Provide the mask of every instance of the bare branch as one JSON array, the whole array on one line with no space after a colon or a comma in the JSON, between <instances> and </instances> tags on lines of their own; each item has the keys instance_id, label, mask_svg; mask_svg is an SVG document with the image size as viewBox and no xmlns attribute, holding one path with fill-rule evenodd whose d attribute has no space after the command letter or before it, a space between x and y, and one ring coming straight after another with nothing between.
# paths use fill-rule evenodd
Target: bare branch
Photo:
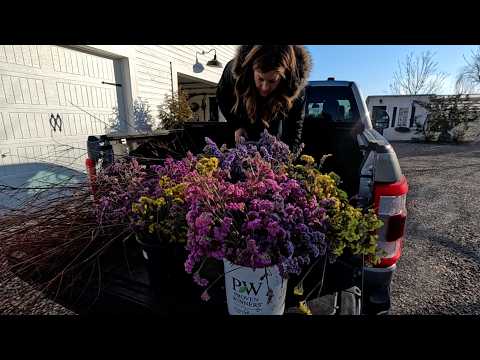
<instances>
[{"instance_id":1,"label":"bare branch","mask_svg":"<svg viewBox=\"0 0 480 360\"><path fill-rule=\"evenodd\" d=\"M457 78L455 85L455 94L471 94L475 93L478 86L475 84L469 81L464 77L460 75Z\"/></svg>"},{"instance_id":2,"label":"bare branch","mask_svg":"<svg viewBox=\"0 0 480 360\"><path fill-rule=\"evenodd\" d=\"M397 71L394 72L393 81L390 85L391 92L394 94L410 95L425 94L431 94L440 91L447 76L448 75L438 70L438 63L434 59L435 54L429 51L428 51L416 56L412 53L408 54L404 62L403 63L399 62Z\"/></svg>"},{"instance_id":3,"label":"bare branch","mask_svg":"<svg viewBox=\"0 0 480 360\"><path fill-rule=\"evenodd\" d=\"M472 51L470 58L471 59L467 59L464 55L464 59L467 64L462 68L457 77L456 86L456 91L469 91L470 94L480 87L480 46L476 51Z\"/></svg>"}]
</instances>

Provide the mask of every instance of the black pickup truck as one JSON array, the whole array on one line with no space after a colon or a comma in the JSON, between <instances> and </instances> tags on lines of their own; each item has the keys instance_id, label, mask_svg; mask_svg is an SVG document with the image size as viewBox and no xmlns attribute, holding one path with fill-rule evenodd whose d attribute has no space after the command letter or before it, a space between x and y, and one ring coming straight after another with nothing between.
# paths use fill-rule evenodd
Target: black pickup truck
<instances>
[{"instance_id":1,"label":"black pickup truck","mask_svg":"<svg viewBox=\"0 0 480 360\"><path fill-rule=\"evenodd\" d=\"M311 81L306 89L306 106L303 132L304 152L319 159L326 154L333 154L324 163L323 170L336 172L343 180L342 187L357 205L365 208L374 207L385 225L379 232L379 247L382 252L381 262L375 266L365 266L360 257L345 255L332 264L328 264L325 274L325 283L311 307L321 314L387 314L390 308L390 284L400 256L405 233L407 181L400 168L396 154L387 140L373 128L365 102L356 84L350 81L338 81L330 78L325 81ZM183 130L169 131L154 135L104 135L99 137L91 136L88 141L90 172L100 163L108 164L117 156L134 156L144 163L149 164L170 154L184 154L187 149L195 153L203 149L205 135L220 144L233 145L233 131L226 122L188 123ZM158 298L150 297L145 290L149 279L144 273L135 280L124 281L110 292L112 302L125 304L121 310L126 310L128 304L135 304L151 311L168 312ZM176 307L177 311L206 311L207 307L193 307L183 304ZM287 296L287 309L293 304ZM316 273L317 278L323 274Z\"/></svg>"}]
</instances>

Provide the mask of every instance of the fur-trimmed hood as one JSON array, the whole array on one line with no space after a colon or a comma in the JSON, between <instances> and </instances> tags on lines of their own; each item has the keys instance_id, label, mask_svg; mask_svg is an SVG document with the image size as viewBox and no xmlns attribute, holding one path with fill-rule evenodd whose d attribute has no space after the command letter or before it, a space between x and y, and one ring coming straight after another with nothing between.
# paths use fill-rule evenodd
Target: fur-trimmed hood
<instances>
[{"instance_id":1,"label":"fur-trimmed hood","mask_svg":"<svg viewBox=\"0 0 480 360\"><path fill-rule=\"evenodd\" d=\"M311 56L309 52L304 46L300 45L293 45L296 56L297 66L298 71L294 74L291 75L294 76L293 81L294 88L290 90L295 94L298 94L307 84L308 80L312 67L312 63ZM241 72L241 65L247 55L253 47L255 45L240 45L237 50L236 56L233 60L233 64L232 71L235 78L238 78Z\"/></svg>"}]
</instances>

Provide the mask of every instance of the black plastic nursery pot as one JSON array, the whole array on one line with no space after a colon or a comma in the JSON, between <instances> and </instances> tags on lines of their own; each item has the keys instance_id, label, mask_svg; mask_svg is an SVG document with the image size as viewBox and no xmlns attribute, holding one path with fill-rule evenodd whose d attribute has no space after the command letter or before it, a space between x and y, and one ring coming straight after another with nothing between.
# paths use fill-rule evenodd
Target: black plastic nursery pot
<instances>
[{"instance_id":1,"label":"black plastic nursery pot","mask_svg":"<svg viewBox=\"0 0 480 360\"><path fill-rule=\"evenodd\" d=\"M193 282L192 275L185 272L184 264L188 254L185 248L185 243L173 243L165 241L160 241L157 237L150 235L137 236L135 236L142 251L149 279L151 290L158 304L169 314L188 313L222 314L226 313L226 308L225 289L222 281L208 292L211 296L210 301L205 302L201 300L201 295L204 289ZM223 270L223 263L220 269L220 263L208 265L204 267L205 272L212 279L218 272Z\"/></svg>"},{"instance_id":2,"label":"black plastic nursery pot","mask_svg":"<svg viewBox=\"0 0 480 360\"><path fill-rule=\"evenodd\" d=\"M158 297L170 296L174 294L177 296L188 296L192 295L191 276L185 272L183 264L187 256L184 243L180 243L170 242L158 239L155 235L137 235L136 239L141 248L145 262L149 277L150 284L154 294Z\"/></svg>"}]
</instances>

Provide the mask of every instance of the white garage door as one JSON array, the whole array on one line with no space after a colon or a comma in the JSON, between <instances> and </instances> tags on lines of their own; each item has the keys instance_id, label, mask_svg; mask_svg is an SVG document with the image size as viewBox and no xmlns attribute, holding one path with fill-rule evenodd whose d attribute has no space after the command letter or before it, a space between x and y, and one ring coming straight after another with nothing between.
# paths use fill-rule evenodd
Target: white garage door
<instances>
[{"instance_id":1,"label":"white garage door","mask_svg":"<svg viewBox=\"0 0 480 360\"><path fill-rule=\"evenodd\" d=\"M105 134L106 124L115 119L114 109L122 106L121 87L116 86L115 61L110 59L59 46L39 45L0 45L0 183L19 175L25 171L32 171L32 164L54 164L80 171L85 171L84 161L86 156L86 140L88 135Z\"/></svg>"}]
</instances>

